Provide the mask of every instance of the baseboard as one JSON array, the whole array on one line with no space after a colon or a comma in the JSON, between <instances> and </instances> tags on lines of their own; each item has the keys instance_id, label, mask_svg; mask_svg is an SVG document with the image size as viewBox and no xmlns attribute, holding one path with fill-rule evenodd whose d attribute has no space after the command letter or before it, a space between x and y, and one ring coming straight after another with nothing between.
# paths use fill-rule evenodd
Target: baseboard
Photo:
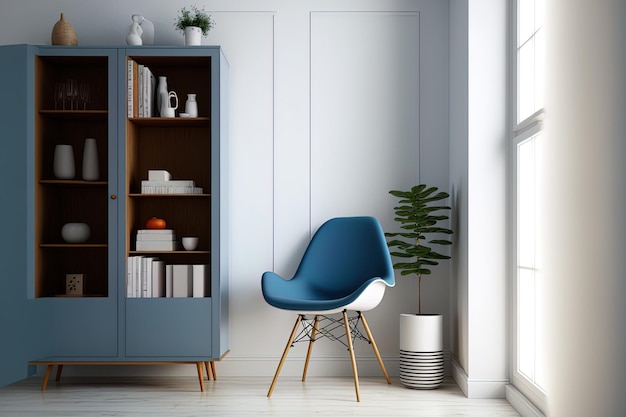
<instances>
[{"instance_id":1,"label":"baseboard","mask_svg":"<svg viewBox=\"0 0 626 417\"><path fill-rule=\"evenodd\" d=\"M454 357L450 357L450 361L452 377L463 392L467 398L478 399L504 399L506 396L506 387L509 383L508 379L470 379L463 368Z\"/></svg>"},{"instance_id":2,"label":"baseboard","mask_svg":"<svg viewBox=\"0 0 626 417\"><path fill-rule=\"evenodd\" d=\"M508 385L505 387L506 391L506 399L515 409L522 417L546 417L531 401L512 385Z\"/></svg>"},{"instance_id":3,"label":"baseboard","mask_svg":"<svg viewBox=\"0 0 626 417\"><path fill-rule=\"evenodd\" d=\"M63 376L195 376L197 371L195 365L158 366L88 366L73 366L69 365L64 367ZM231 351L222 361L216 362L216 369L218 376L247 377L258 377L271 378L274 374L280 359L280 355L239 355ZM308 376L352 376L351 362L347 354L320 353L312 355L307 373ZM357 356L357 367L359 376L368 377L377 377L383 375L376 359L373 355L369 356ZM287 357L281 371L281 376L290 377L301 377L304 364L304 358L301 351ZM399 354L382 356L383 362L388 373L392 377L397 377L399 373ZM444 367L446 376L450 376L450 351L444 351ZM42 375L45 371L45 367L39 367L38 374Z\"/></svg>"}]
</instances>

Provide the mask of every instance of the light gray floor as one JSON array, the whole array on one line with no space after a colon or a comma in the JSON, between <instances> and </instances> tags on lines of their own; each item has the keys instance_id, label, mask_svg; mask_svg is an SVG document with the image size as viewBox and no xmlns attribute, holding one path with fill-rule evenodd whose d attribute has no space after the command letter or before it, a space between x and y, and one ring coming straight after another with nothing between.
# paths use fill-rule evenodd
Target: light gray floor
<instances>
[{"instance_id":1,"label":"light gray floor","mask_svg":"<svg viewBox=\"0 0 626 417\"><path fill-rule=\"evenodd\" d=\"M265 398L271 380L264 378L218 377L218 381L205 381L205 393L200 392L197 379L193 377L151 378L85 378L67 377L56 383L53 376L45 392L41 392L41 377L35 377L0 388L0 416L22 417L27 416L146 416L282 416L286 417L305 416L464 416L520 416L505 400L485 400L467 399L453 381L447 379L438 390L412 390L403 387L396 378L390 386L381 378L360 378L360 403L355 402L354 386L351 378L309 377L304 384L298 378L280 377L271 399Z\"/></svg>"}]
</instances>

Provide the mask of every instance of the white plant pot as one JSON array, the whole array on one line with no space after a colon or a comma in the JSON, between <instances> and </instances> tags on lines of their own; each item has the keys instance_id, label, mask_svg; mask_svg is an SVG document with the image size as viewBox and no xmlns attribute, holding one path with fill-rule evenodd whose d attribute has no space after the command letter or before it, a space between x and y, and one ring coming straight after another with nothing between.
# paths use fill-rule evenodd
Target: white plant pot
<instances>
[{"instance_id":1,"label":"white plant pot","mask_svg":"<svg viewBox=\"0 0 626 417\"><path fill-rule=\"evenodd\" d=\"M400 353L399 374L401 383L409 388L420 389L434 389L440 386L444 378L443 339L443 316L439 314L426 315L410 314L400 314Z\"/></svg>"},{"instance_id":2,"label":"white plant pot","mask_svg":"<svg viewBox=\"0 0 626 417\"><path fill-rule=\"evenodd\" d=\"M189 26L184 28L185 45L189 46L192 45L201 45L202 33L201 28L193 26Z\"/></svg>"}]
</instances>

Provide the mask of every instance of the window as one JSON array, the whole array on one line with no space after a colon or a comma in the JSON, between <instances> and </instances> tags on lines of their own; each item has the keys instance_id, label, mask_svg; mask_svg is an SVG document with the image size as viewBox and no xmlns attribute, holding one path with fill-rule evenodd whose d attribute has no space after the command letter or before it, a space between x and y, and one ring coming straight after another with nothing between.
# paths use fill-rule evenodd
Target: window
<instances>
[{"instance_id":1,"label":"window","mask_svg":"<svg viewBox=\"0 0 626 417\"><path fill-rule=\"evenodd\" d=\"M545 378L542 353L544 352L542 334L543 312L541 311L544 279L541 266L541 217L539 213L540 199L542 146L546 139L542 129L545 81L544 56L545 41L544 18L545 0L512 0L514 13L513 67L514 91L512 103L512 144L511 161L513 176L511 206L513 215L512 230L515 237L512 252L512 293L513 317L511 378L512 384L539 408L545 410Z\"/></svg>"}]
</instances>

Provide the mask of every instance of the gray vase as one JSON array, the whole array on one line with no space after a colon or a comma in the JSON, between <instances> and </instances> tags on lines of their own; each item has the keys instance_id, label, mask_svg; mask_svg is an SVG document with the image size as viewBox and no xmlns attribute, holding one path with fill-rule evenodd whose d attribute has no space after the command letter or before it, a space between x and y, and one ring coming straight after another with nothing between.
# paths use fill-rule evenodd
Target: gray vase
<instances>
[{"instance_id":1,"label":"gray vase","mask_svg":"<svg viewBox=\"0 0 626 417\"><path fill-rule=\"evenodd\" d=\"M82 176L85 181L97 181L99 178L99 168L98 157L97 144L95 139L86 137L83 150L82 171Z\"/></svg>"},{"instance_id":2,"label":"gray vase","mask_svg":"<svg viewBox=\"0 0 626 417\"><path fill-rule=\"evenodd\" d=\"M75 175L75 162L73 148L71 145L59 144L55 148L53 163L53 170L54 176L58 179L73 179Z\"/></svg>"}]
</instances>

